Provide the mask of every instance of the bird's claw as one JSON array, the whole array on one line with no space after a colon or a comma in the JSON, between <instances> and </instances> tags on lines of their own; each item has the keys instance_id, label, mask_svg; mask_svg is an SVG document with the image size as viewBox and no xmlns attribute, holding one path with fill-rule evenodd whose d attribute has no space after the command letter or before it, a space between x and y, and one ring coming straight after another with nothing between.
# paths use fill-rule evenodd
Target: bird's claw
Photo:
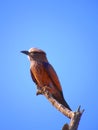
<instances>
[{"instance_id":1,"label":"bird's claw","mask_svg":"<svg viewBox=\"0 0 98 130\"><path fill-rule=\"evenodd\" d=\"M49 95L49 91L48 90L49 88L45 86L44 86L40 89L37 88L37 92L36 92L36 95L40 95L45 93L47 93L47 95ZM48 89L47 89L48 88Z\"/></svg>"},{"instance_id":2,"label":"bird's claw","mask_svg":"<svg viewBox=\"0 0 98 130\"><path fill-rule=\"evenodd\" d=\"M37 97L39 95L42 95L42 90L38 89L36 93Z\"/></svg>"},{"instance_id":3,"label":"bird's claw","mask_svg":"<svg viewBox=\"0 0 98 130\"><path fill-rule=\"evenodd\" d=\"M36 95L40 95L46 92L46 87L45 86L40 89L37 88L37 90Z\"/></svg>"}]
</instances>

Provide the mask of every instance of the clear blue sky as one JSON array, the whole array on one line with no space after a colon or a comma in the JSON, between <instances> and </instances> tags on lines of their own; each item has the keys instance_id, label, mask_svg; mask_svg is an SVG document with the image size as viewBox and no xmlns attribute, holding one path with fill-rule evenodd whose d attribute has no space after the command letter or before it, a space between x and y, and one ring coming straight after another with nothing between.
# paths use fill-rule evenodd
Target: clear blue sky
<instances>
[{"instance_id":1,"label":"clear blue sky","mask_svg":"<svg viewBox=\"0 0 98 130\"><path fill-rule=\"evenodd\" d=\"M1 73L0 80L0 130L46 130L60 130L65 123L70 121L59 112L42 96L36 96L36 88L34 83L32 82L29 71L29 62L26 56L20 53L21 50L28 49L32 47L37 47L42 49L47 52L47 56L50 62L54 67L60 79L62 85L64 96L66 100L74 111L75 111L80 104L85 111L83 115L79 126L79 130L97 130L98 128L98 63L98 4L97 0L36 0L2 0L0 3L0 75Z\"/></svg>"}]
</instances>

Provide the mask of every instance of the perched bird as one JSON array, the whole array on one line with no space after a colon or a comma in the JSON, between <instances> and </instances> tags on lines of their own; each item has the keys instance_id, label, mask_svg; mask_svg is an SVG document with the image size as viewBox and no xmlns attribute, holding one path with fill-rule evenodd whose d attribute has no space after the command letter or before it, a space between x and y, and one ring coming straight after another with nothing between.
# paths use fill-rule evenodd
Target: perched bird
<instances>
[{"instance_id":1,"label":"perched bird","mask_svg":"<svg viewBox=\"0 0 98 130\"><path fill-rule=\"evenodd\" d=\"M64 99L62 89L60 83L60 82L56 73L54 69L50 63L49 64L48 60L46 56L46 54L43 50L36 48L32 48L30 49L28 50L30 51L20 51L23 53L27 55L28 55L28 57L30 61L30 70L31 76L33 80L37 86L37 90L38 89L40 90L41 88L46 86L46 88L51 96L61 104L63 105L70 110L71 110L71 109L67 103Z\"/></svg>"}]
</instances>

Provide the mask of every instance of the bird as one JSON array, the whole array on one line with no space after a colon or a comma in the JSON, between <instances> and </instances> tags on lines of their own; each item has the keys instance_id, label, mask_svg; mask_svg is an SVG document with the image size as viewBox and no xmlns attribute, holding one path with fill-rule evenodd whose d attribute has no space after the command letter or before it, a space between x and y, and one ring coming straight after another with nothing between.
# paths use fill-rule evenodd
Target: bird
<instances>
[{"instance_id":1,"label":"bird","mask_svg":"<svg viewBox=\"0 0 98 130\"><path fill-rule=\"evenodd\" d=\"M40 88L46 87L46 89L49 93L49 95L50 95L58 102L71 111L72 111L68 104L65 100L63 94L62 88L57 74L53 67L49 62L46 55L46 52L38 48L30 48L28 51L26 50L21 51L21 53L26 54L28 56L30 63L30 71L32 79L37 86L37 89L40 90L42 89ZM37 94L41 93L38 90Z\"/></svg>"}]
</instances>

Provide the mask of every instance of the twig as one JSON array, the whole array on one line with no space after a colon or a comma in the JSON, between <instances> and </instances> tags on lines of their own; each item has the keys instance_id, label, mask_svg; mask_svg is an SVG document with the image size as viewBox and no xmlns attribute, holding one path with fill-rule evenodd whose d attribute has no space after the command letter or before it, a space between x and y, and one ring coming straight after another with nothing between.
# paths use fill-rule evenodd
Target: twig
<instances>
[{"instance_id":1,"label":"twig","mask_svg":"<svg viewBox=\"0 0 98 130\"><path fill-rule=\"evenodd\" d=\"M69 130L77 130L78 128L79 123L82 115L84 111L84 108L81 112L80 109L80 105L78 109L75 113L74 111L74 114L73 119L72 117L69 125Z\"/></svg>"},{"instance_id":2,"label":"twig","mask_svg":"<svg viewBox=\"0 0 98 130\"><path fill-rule=\"evenodd\" d=\"M74 111L74 114L73 119L72 117L69 124L70 125L66 124L63 126L62 130L77 130L78 128L81 117L84 111L85 110L80 111L80 105L78 109L75 113Z\"/></svg>"}]
</instances>

